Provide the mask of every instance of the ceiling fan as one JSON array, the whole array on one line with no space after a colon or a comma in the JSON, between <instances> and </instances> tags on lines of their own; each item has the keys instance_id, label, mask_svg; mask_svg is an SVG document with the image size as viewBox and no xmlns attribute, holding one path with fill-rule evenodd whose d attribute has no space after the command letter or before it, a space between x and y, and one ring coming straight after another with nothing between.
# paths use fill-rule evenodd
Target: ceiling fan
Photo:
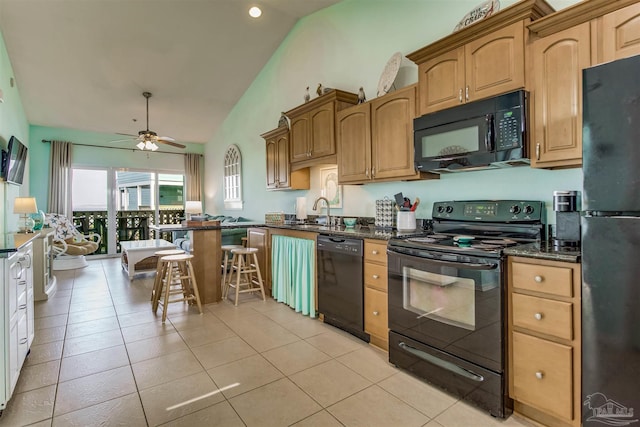
<instances>
[{"instance_id":1,"label":"ceiling fan","mask_svg":"<svg viewBox=\"0 0 640 427\"><path fill-rule=\"evenodd\" d=\"M182 144L175 142L175 139L167 136L158 136L157 133L149 129L149 98L153 95L149 92L143 92L142 94L146 99L146 130L139 131L137 136L132 134L116 133L119 135L123 135L133 137L132 138L114 141L111 142L120 142L132 140L134 141L138 141L137 147L141 150L147 150L156 151L160 147L155 143L160 143L184 149L186 146Z\"/></svg>"}]
</instances>

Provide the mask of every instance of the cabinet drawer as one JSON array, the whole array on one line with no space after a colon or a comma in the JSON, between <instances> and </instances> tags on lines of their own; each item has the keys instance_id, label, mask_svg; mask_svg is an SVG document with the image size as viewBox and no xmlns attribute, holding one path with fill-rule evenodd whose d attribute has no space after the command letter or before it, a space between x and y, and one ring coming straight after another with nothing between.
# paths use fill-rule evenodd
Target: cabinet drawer
<instances>
[{"instance_id":1,"label":"cabinet drawer","mask_svg":"<svg viewBox=\"0 0 640 427\"><path fill-rule=\"evenodd\" d=\"M386 255L387 242L381 243L365 240L364 249L365 249L364 258L365 261L375 262L381 264L387 265L387 253Z\"/></svg>"},{"instance_id":2,"label":"cabinet drawer","mask_svg":"<svg viewBox=\"0 0 640 427\"><path fill-rule=\"evenodd\" d=\"M517 400L568 420L573 419L573 390L572 365L573 351L571 347L536 338L522 333L514 332L512 336L513 342L513 398Z\"/></svg>"},{"instance_id":3,"label":"cabinet drawer","mask_svg":"<svg viewBox=\"0 0 640 427\"><path fill-rule=\"evenodd\" d=\"M536 291L566 297L573 297L572 269L568 268L512 262L512 273L513 287L517 289Z\"/></svg>"},{"instance_id":4,"label":"cabinet drawer","mask_svg":"<svg viewBox=\"0 0 640 427\"><path fill-rule=\"evenodd\" d=\"M384 292L387 292L387 285L388 281L387 272L387 267L383 265L375 264L369 262L365 262L364 267L364 282L365 286L369 286L375 288Z\"/></svg>"},{"instance_id":5,"label":"cabinet drawer","mask_svg":"<svg viewBox=\"0 0 640 427\"><path fill-rule=\"evenodd\" d=\"M388 329L387 294L378 290L370 288L365 288L364 293L365 302L364 307L365 332L387 339L388 335Z\"/></svg>"},{"instance_id":6,"label":"cabinet drawer","mask_svg":"<svg viewBox=\"0 0 640 427\"><path fill-rule=\"evenodd\" d=\"M572 303L551 300L545 298L533 297L514 293L512 295L513 325L529 329L546 334L569 340L573 340L573 328Z\"/></svg>"}]
</instances>

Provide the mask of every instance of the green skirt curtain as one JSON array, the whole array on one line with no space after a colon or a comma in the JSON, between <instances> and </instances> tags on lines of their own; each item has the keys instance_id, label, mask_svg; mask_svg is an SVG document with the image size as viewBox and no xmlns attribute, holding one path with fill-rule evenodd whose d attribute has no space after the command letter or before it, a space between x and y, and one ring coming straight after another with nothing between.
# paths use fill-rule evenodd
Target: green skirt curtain
<instances>
[{"instance_id":1,"label":"green skirt curtain","mask_svg":"<svg viewBox=\"0 0 640 427\"><path fill-rule=\"evenodd\" d=\"M315 244L313 240L274 235L272 239L272 287L273 297L279 302L283 302L296 310L294 311L316 318L315 305L315 291L314 287L315 279Z\"/></svg>"}]
</instances>

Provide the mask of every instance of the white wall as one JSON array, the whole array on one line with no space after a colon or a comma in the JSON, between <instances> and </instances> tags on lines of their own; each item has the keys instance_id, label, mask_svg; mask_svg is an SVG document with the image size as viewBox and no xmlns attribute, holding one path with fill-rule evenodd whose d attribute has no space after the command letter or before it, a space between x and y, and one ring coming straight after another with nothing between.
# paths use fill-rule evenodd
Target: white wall
<instances>
[{"instance_id":1,"label":"white wall","mask_svg":"<svg viewBox=\"0 0 640 427\"><path fill-rule=\"evenodd\" d=\"M307 205L310 214L313 201L320 193L318 168L312 168L312 188L308 191L267 192L265 188L265 146L260 134L276 127L281 111L286 111L302 103L305 86L310 86L312 95L317 84L354 92L362 85L369 99L374 98L380 75L387 61L397 50L405 55L450 34L459 20L480 1L476 0L437 1L417 0L346 0L300 20L284 41L232 111L221 128L205 147L205 199L207 212L240 215L261 221L267 211L294 212L295 197L306 196L310 201ZM420 197L422 203L417 212L419 218L429 218L433 201L457 199L529 199L546 201L550 214L553 189L582 190L582 169L551 171L520 167L507 170L482 171L445 175L440 180L344 186L343 208L331 211L338 215L374 216L375 200L401 191L410 198ZM243 195L245 206L242 212L224 211L222 196L222 153L231 144L239 145L243 158ZM417 67L405 58L396 84L400 87L417 81ZM550 2L557 10L577 2L569 0ZM502 0L503 9L515 1Z\"/></svg>"}]
</instances>

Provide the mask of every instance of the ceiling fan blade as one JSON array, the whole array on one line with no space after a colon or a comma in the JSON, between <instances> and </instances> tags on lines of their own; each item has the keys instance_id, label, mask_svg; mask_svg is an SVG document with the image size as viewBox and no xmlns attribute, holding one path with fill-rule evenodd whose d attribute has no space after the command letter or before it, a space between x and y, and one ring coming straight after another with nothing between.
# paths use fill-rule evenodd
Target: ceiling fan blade
<instances>
[{"instance_id":1,"label":"ceiling fan blade","mask_svg":"<svg viewBox=\"0 0 640 427\"><path fill-rule=\"evenodd\" d=\"M114 134L118 135L129 136L136 137L139 135L135 135L126 133L117 133L117 132Z\"/></svg>"},{"instance_id":2,"label":"ceiling fan blade","mask_svg":"<svg viewBox=\"0 0 640 427\"><path fill-rule=\"evenodd\" d=\"M159 139L157 140L162 141L175 142L175 139L167 136L161 136L157 138Z\"/></svg>"},{"instance_id":3,"label":"ceiling fan blade","mask_svg":"<svg viewBox=\"0 0 640 427\"><path fill-rule=\"evenodd\" d=\"M109 143L129 142L137 140L135 139L137 138L128 138L126 139L125 139L109 141Z\"/></svg>"},{"instance_id":4,"label":"ceiling fan blade","mask_svg":"<svg viewBox=\"0 0 640 427\"><path fill-rule=\"evenodd\" d=\"M158 141L157 142L173 146L179 148L186 148L186 146L182 144L170 141L158 139Z\"/></svg>"}]
</instances>

